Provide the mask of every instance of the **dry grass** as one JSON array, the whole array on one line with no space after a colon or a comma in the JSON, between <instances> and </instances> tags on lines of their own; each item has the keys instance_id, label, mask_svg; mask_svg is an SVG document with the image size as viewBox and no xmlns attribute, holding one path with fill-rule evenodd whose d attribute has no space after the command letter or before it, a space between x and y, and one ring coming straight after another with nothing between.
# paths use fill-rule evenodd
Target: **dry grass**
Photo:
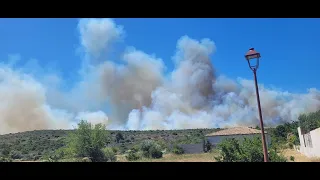
<instances>
[{"instance_id":1,"label":"dry grass","mask_svg":"<svg viewBox=\"0 0 320 180\"><path fill-rule=\"evenodd\" d=\"M295 159L294 163L295 162L313 162L313 159L309 158L308 157L293 149L286 149L282 151L282 154L289 159L290 159L290 156L293 156ZM316 160L315 162L317 162Z\"/></svg>"},{"instance_id":2,"label":"dry grass","mask_svg":"<svg viewBox=\"0 0 320 180\"><path fill-rule=\"evenodd\" d=\"M214 156L216 155L212 153L203 153L201 154L184 154L180 155L170 154L166 154L162 157L164 158L156 159L144 159L146 158L136 161L139 162L215 162ZM128 162L124 156L123 155L119 155L118 157L117 155L117 160L120 162Z\"/></svg>"}]
</instances>

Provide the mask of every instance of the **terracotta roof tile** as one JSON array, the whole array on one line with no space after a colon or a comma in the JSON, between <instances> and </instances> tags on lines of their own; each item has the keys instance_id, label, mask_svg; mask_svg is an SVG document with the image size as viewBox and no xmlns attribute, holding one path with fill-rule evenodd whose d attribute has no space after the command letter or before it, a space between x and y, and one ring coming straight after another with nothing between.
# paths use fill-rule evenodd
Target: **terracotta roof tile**
<instances>
[{"instance_id":1,"label":"terracotta roof tile","mask_svg":"<svg viewBox=\"0 0 320 180\"><path fill-rule=\"evenodd\" d=\"M207 136L217 136L234 135L240 135L257 134L261 134L261 130L259 130L247 127L233 127L235 128L230 128L218 131L218 132L211 133L206 135ZM267 133L266 130L265 133Z\"/></svg>"}]
</instances>

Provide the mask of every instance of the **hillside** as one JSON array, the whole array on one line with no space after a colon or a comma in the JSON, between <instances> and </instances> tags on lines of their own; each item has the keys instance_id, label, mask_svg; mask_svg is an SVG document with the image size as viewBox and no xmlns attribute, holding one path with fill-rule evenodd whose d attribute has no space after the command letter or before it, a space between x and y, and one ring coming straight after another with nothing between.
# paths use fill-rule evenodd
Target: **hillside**
<instances>
[{"instance_id":1,"label":"hillside","mask_svg":"<svg viewBox=\"0 0 320 180\"><path fill-rule=\"evenodd\" d=\"M3 135L0 135L0 152L3 152L4 148L10 150L12 155L11 155L13 159L30 160L38 160L42 158L46 155L53 152L58 149L66 145L64 141L66 137L73 130L39 130L35 131L31 131ZM204 135L218 130L220 129L189 129L185 130L167 130L145 131L109 131L111 136L109 143L110 146L115 146L119 148L119 153L122 154L123 153L132 146L139 143L144 140L149 139L157 141L161 144L170 144L174 143L185 144L200 143L203 139ZM118 138L116 138L117 134L121 134L122 138L118 135Z\"/></svg>"}]
</instances>

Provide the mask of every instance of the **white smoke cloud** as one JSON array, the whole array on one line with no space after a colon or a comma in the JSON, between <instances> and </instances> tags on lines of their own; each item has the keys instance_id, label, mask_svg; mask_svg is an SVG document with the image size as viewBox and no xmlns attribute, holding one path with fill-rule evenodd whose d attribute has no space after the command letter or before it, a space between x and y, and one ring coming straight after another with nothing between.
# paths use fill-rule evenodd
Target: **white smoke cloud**
<instances>
[{"instance_id":1,"label":"white smoke cloud","mask_svg":"<svg viewBox=\"0 0 320 180\"><path fill-rule=\"evenodd\" d=\"M0 66L0 134L6 133L39 129L58 129L74 127L79 120L83 119L93 123L105 123L109 129L128 129L135 130L208 128L258 124L258 117L254 84L252 80L239 79L233 80L223 76L216 76L214 67L211 62L211 56L216 50L215 43L208 39L196 40L184 35L177 41L176 52L173 58L175 67L168 77L165 73L166 67L161 58L130 47L124 52L120 61L116 59L108 59L108 54L112 53L113 45L124 37L124 30L122 26L118 25L111 19L81 19L78 25L80 45L85 55L80 63L82 64L79 75L81 80L69 89L62 88L66 83L65 79L55 70L48 71L39 65L36 60L29 61L24 67L16 68L16 63L21 59L21 55L11 55L7 64ZM296 120L300 113L316 111L320 108L320 91L311 88L306 94L295 94L265 87L259 84L262 109L265 125L272 126L284 122ZM110 114L105 113L106 108L110 108Z\"/></svg>"},{"instance_id":2,"label":"white smoke cloud","mask_svg":"<svg viewBox=\"0 0 320 180\"><path fill-rule=\"evenodd\" d=\"M0 114L1 112L0 121L0 132L1 134L5 133L23 131L56 128L64 128L68 127L68 123L70 120L70 115L62 110L56 109L52 109L46 102L46 93L45 89L42 84L38 82L31 76L27 74L22 73L18 71L15 71L3 65L0 68Z\"/></svg>"},{"instance_id":3,"label":"white smoke cloud","mask_svg":"<svg viewBox=\"0 0 320 180\"><path fill-rule=\"evenodd\" d=\"M108 119L107 115L103 112L102 111L99 111L95 112L80 112L76 117L77 120L85 120L93 124L96 124L101 123L107 125L108 125Z\"/></svg>"},{"instance_id":4,"label":"white smoke cloud","mask_svg":"<svg viewBox=\"0 0 320 180\"><path fill-rule=\"evenodd\" d=\"M91 58L98 58L104 53L109 50L113 42L119 40L124 34L123 27L116 25L113 20L109 19L80 19L78 26L81 38L80 40L83 47L87 55L91 55Z\"/></svg>"}]
</instances>

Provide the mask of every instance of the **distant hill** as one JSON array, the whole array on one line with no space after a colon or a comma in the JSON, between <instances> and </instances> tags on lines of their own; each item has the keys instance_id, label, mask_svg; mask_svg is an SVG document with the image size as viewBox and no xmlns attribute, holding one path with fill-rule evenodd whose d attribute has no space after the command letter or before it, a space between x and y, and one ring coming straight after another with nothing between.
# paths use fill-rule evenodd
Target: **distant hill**
<instances>
[{"instance_id":1,"label":"distant hill","mask_svg":"<svg viewBox=\"0 0 320 180\"><path fill-rule=\"evenodd\" d=\"M8 134L4 135L0 135L0 156L2 151L6 148L11 151L11 156L13 159L30 160L36 160L40 159L47 154L49 154L66 145L64 141L68 134L74 130L35 130L37 131L32 131ZM139 143L144 140L151 139L167 145L175 143L182 144L191 144L198 143L202 142L204 135L205 135L216 131L220 129L188 129L184 130L165 130L143 131L109 131L111 135L109 146L114 146L119 148L119 154L123 153L127 150L134 145ZM117 133L122 133L123 138L117 141L116 136Z\"/></svg>"}]
</instances>

